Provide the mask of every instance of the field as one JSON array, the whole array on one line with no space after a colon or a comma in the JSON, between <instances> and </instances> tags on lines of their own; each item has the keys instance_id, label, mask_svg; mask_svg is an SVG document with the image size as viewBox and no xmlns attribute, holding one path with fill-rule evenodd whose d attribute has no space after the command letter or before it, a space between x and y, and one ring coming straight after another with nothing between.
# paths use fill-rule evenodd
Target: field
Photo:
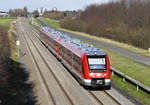
<instances>
[{"instance_id":1,"label":"field","mask_svg":"<svg viewBox=\"0 0 150 105\"><path fill-rule=\"evenodd\" d=\"M111 66L119 70L129 76L139 81L145 85L149 87L150 87L150 77L149 79L150 72L150 68L141 64L135 62L126 58L113 53L107 50L103 49L100 48L100 49L105 51L106 53L107 51L110 57L110 60ZM116 45L122 48L128 49L128 50L134 52L142 54L140 55L150 56L150 53L149 55L148 51L141 49L125 44L117 42L102 38L92 37L89 35L84 33L78 32L76 32L60 28L60 26L55 24L58 24L58 21L50 20L46 19L46 23L42 17L42 21L49 26L54 23L55 25L55 29L56 29L67 32L87 37L92 38L96 40L102 41L107 43ZM135 87L131 85L126 82L127 83L122 83L122 80L119 78L115 76L112 76L112 80L113 80L115 84L125 91L126 91L136 97L142 100L148 104L150 104L149 100L150 96L141 91L140 92L136 92L136 87ZM130 50L131 48L132 48L132 50ZM137 49L135 50L133 50L133 49ZM144 98L145 97L147 98Z\"/></svg>"},{"instance_id":2,"label":"field","mask_svg":"<svg viewBox=\"0 0 150 105\"><path fill-rule=\"evenodd\" d=\"M59 21L51 19L46 18L42 18L41 16L40 20L47 24L49 26L50 26L55 29L59 29L60 27Z\"/></svg>"}]
</instances>

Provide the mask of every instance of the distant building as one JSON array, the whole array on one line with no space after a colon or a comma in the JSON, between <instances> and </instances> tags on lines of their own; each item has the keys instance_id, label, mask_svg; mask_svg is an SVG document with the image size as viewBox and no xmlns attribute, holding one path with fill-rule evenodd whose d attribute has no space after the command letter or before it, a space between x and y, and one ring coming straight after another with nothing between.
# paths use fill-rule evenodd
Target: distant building
<instances>
[{"instance_id":1,"label":"distant building","mask_svg":"<svg viewBox=\"0 0 150 105\"><path fill-rule=\"evenodd\" d=\"M57 8L55 7L53 7L52 10L53 12L57 12Z\"/></svg>"},{"instance_id":2,"label":"distant building","mask_svg":"<svg viewBox=\"0 0 150 105\"><path fill-rule=\"evenodd\" d=\"M46 9L42 7L40 8L38 8L39 15L41 16L45 13Z\"/></svg>"},{"instance_id":3,"label":"distant building","mask_svg":"<svg viewBox=\"0 0 150 105\"><path fill-rule=\"evenodd\" d=\"M9 14L6 12L0 11L0 17L3 18L9 17Z\"/></svg>"},{"instance_id":4,"label":"distant building","mask_svg":"<svg viewBox=\"0 0 150 105\"><path fill-rule=\"evenodd\" d=\"M80 11L66 11L68 17L79 17L80 15Z\"/></svg>"}]
</instances>

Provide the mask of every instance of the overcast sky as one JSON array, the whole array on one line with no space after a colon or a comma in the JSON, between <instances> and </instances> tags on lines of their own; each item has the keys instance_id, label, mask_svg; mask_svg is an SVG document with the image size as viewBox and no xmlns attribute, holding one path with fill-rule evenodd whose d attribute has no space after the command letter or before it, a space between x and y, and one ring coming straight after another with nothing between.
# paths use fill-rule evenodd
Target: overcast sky
<instances>
[{"instance_id":1,"label":"overcast sky","mask_svg":"<svg viewBox=\"0 0 150 105\"><path fill-rule=\"evenodd\" d=\"M54 7L55 7L59 10L73 10L84 9L87 5L95 3L99 3L98 4L110 1L111 0L0 0L0 11L8 11L11 7L11 9L18 8L24 8L22 7L27 6L28 10L31 11L35 10L36 9L41 7L45 7L46 9L50 10Z\"/></svg>"}]
</instances>

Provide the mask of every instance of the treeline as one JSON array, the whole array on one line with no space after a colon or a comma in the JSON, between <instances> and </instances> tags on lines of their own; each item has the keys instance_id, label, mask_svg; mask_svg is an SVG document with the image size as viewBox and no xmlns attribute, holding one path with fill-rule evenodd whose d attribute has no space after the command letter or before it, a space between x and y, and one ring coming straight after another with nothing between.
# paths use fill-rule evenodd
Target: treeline
<instances>
[{"instance_id":1,"label":"treeline","mask_svg":"<svg viewBox=\"0 0 150 105\"><path fill-rule=\"evenodd\" d=\"M82 13L81 11L80 17L79 17L75 19L68 19L64 20L61 22L61 26L65 28L77 31L85 32L96 36L109 38L117 41L126 43L131 44L138 47L144 48L146 49L150 47L150 34L149 36L150 30L150 11L149 13L150 7L150 1L146 0L119 0L121 1L114 2L110 2L106 4L96 5L91 5L87 7L86 8Z\"/></svg>"},{"instance_id":2,"label":"treeline","mask_svg":"<svg viewBox=\"0 0 150 105\"><path fill-rule=\"evenodd\" d=\"M70 18L75 18L80 15L80 11L76 11L75 10L71 11L45 11L45 12L42 17L53 19L57 20L61 20L65 18L72 17Z\"/></svg>"},{"instance_id":3,"label":"treeline","mask_svg":"<svg viewBox=\"0 0 150 105\"><path fill-rule=\"evenodd\" d=\"M27 17L28 13L27 7L22 8L24 9L10 9L9 12L10 17L17 17L18 16Z\"/></svg>"}]
</instances>

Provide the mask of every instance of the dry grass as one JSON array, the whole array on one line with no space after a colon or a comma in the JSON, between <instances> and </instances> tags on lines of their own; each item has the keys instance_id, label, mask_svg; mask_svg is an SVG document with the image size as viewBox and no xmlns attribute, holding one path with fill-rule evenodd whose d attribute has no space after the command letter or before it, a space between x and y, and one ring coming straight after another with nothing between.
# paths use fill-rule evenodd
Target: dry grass
<instances>
[{"instance_id":1,"label":"dry grass","mask_svg":"<svg viewBox=\"0 0 150 105\"><path fill-rule=\"evenodd\" d=\"M92 35L82 32L72 31L67 29L59 28L59 30L70 33L77 35L78 35L92 39L96 40L97 41L103 42L109 44L114 45L118 47L122 48L135 53L148 57L150 57L150 52L147 52L149 51L144 49L138 48L128 44L122 43L108 39L100 37L99 37Z\"/></svg>"},{"instance_id":2,"label":"dry grass","mask_svg":"<svg viewBox=\"0 0 150 105\"><path fill-rule=\"evenodd\" d=\"M16 21L14 21L10 23L10 25L11 23L10 28L8 32L9 40L11 50L10 57L10 58L16 62L18 62L19 59L17 58L19 58L18 53L18 47L16 45L16 37L17 39L16 32L16 26L15 25Z\"/></svg>"},{"instance_id":3,"label":"dry grass","mask_svg":"<svg viewBox=\"0 0 150 105\"><path fill-rule=\"evenodd\" d=\"M32 85L28 80L29 75L25 70L24 72L24 68L21 68L19 61L18 53L18 49L16 45L16 31L15 24L16 23L12 22L8 25L9 24L6 24L9 30L4 26L2 27L0 27L0 38L3 38L2 42L1 39L0 41L0 45L3 45L1 49L0 54L4 59L0 59L3 63L0 63L0 101L3 103L0 103L0 105L34 105L35 99L34 101L35 97L30 95L33 94L32 90L33 86ZM7 19L5 19L9 21L11 20ZM5 33L2 32L4 31ZM0 21L2 21L1 19ZM5 22L7 22L6 20ZM7 46L8 45L10 46ZM4 56L5 55L7 56ZM1 58L1 56L0 57Z\"/></svg>"}]
</instances>

